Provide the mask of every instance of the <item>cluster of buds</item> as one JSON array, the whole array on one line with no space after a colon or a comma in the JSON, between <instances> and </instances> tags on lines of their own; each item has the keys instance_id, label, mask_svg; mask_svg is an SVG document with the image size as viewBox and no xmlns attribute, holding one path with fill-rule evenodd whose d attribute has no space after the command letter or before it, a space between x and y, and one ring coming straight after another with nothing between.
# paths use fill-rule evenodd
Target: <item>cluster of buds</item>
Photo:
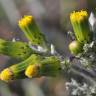
<instances>
[{"instance_id":1,"label":"cluster of buds","mask_svg":"<svg viewBox=\"0 0 96 96\"><path fill-rule=\"evenodd\" d=\"M43 59L40 55L32 54L30 57L23 61L17 64L15 64L3 70L0 75L0 79L6 82L8 82L22 77L22 78L27 76L29 78L37 77L42 76L55 76L59 73L60 65L60 61L57 57L53 56L48 57L44 58Z\"/></svg>"},{"instance_id":2,"label":"cluster of buds","mask_svg":"<svg viewBox=\"0 0 96 96\"><path fill-rule=\"evenodd\" d=\"M46 41L45 37L40 31L40 30L37 25L33 17L31 16L23 16L25 17L21 19L18 24L21 30L22 30L29 41L30 42L31 42L30 44L25 42L18 41L12 42L13 41L8 41L1 39L0 40L0 54L2 54L10 56L14 58L22 60L21 61L21 62L17 64L14 64L3 70L2 71L0 74L0 79L7 82L20 78L26 78L26 77L30 78L42 76L54 76L58 75L58 74L61 70L59 69L63 69L62 66L62 59L60 55L56 52L57 54L57 55L51 50L50 50L49 46ZM83 52L83 46L86 44L91 42L92 40L92 34L90 30L88 19L89 16L88 15L87 11L78 11L80 12L75 12L71 13L70 18L75 35L76 40L72 41L69 45L69 48L72 54L76 55ZM44 49L48 50L44 52L47 54L41 54L43 51L40 54L37 49L35 51L35 47L38 48L42 48L38 50L46 50ZM50 54L51 52L49 51L52 51L52 54ZM53 50L55 51L57 50Z\"/></svg>"},{"instance_id":3,"label":"cluster of buds","mask_svg":"<svg viewBox=\"0 0 96 96\"><path fill-rule=\"evenodd\" d=\"M51 55L53 54L47 55L45 57L45 55L40 54L36 48L40 48L50 50L47 45L48 45L43 34L40 31L36 23L35 22L34 18L31 16L23 16L25 17L21 19L18 24L20 28L24 33L27 38L31 44L27 43L28 42L15 41L15 42L3 40L4 39L0 39L0 54L3 54L11 57L14 58L21 60L21 62L17 64L14 64L5 69L4 68L0 74L0 79L6 82L7 82L20 78L26 78L26 77L30 78L42 76L54 76L58 74L60 70L60 61L58 57L54 56ZM49 51L45 51L46 53L47 54L48 52Z\"/></svg>"}]
</instances>

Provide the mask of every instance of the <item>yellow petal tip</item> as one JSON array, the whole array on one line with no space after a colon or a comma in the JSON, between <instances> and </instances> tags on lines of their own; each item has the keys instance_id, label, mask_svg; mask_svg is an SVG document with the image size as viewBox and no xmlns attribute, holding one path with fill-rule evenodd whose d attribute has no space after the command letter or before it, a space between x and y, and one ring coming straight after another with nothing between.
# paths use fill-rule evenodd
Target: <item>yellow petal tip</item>
<instances>
[{"instance_id":1,"label":"yellow petal tip","mask_svg":"<svg viewBox=\"0 0 96 96\"><path fill-rule=\"evenodd\" d=\"M83 20L83 19L88 17L88 15L87 11L84 11L82 10L77 12L73 11L70 15L70 16L71 21L75 22L73 21L78 21L78 22Z\"/></svg>"},{"instance_id":2,"label":"yellow petal tip","mask_svg":"<svg viewBox=\"0 0 96 96\"><path fill-rule=\"evenodd\" d=\"M38 66L36 65L29 65L26 69L25 71L25 75L30 78L31 78L37 75L38 73Z\"/></svg>"},{"instance_id":3,"label":"yellow petal tip","mask_svg":"<svg viewBox=\"0 0 96 96\"><path fill-rule=\"evenodd\" d=\"M27 15L29 16L25 15L20 21L19 19L18 25L22 27L25 27L32 22L33 16L31 16Z\"/></svg>"},{"instance_id":4,"label":"yellow petal tip","mask_svg":"<svg viewBox=\"0 0 96 96\"><path fill-rule=\"evenodd\" d=\"M11 81L13 76L11 75L13 75L10 69L8 68L7 68L3 70L0 75L0 79L6 82L10 81L10 79Z\"/></svg>"}]
</instances>

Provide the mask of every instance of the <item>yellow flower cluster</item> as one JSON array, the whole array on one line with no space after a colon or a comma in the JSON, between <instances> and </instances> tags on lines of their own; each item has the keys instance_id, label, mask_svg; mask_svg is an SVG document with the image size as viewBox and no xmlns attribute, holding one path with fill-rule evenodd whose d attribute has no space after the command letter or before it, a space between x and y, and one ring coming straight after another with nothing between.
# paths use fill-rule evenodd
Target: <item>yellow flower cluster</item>
<instances>
[{"instance_id":1,"label":"yellow flower cluster","mask_svg":"<svg viewBox=\"0 0 96 96\"><path fill-rule=\"evenodd\" d=\"M22 18L19 22L19 26L21 27L25 27L32 22L33 17L31 16L24 16L24 18Z\"/></svg>"},{"instance_id":2,"label":"yellow flower cluster","mask_svg":"<svg viewBox=\"0 0 96 96\"><path fill-rule=\"evenodd\" d=\"M75 21L79 22L88 17L88 15L87 11L84 11L82 10L78 12L73 11L75 12L71 13L70 18L72 22L77 22Z\"/></svg>"}]
</instances>

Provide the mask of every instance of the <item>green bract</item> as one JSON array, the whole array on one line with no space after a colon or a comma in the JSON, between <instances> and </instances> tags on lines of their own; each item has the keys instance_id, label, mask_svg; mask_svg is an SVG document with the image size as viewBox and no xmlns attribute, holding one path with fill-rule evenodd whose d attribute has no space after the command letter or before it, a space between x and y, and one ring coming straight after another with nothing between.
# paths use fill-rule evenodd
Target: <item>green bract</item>
<instances>
[{"instance_id":1,"label":"green bract","mask_svg":"<svg viewBox=\"0 0 96 96\"><path fill-rule=\"evenodd\" d=\"M13 41L8 41L1 39L0 40L0 53L6 55L11 56L11 57L23 60L27 58L33 53L35 53L35 51L34 51L30 48L28 44L20 41L12 42Z\"/></svg>"}]
</instances>

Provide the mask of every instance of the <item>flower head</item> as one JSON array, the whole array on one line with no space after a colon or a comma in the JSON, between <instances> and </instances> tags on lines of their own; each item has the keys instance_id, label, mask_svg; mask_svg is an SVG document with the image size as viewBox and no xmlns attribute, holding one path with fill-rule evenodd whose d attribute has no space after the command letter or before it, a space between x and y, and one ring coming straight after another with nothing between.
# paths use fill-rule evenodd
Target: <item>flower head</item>
<instances>
[{"instance_id":1,"label":"flower head","mask_svg":"<svg viewBox=\"0 0 96 96\"><path fill-rule=\"evenodd\" d=\"M7 82L11 80L12 80L13 76L13 75L12 71L8 68L7 68L3 70L0 75L0 79Z\"/></svg>"},{"instance_id":2,"label":"flower head","mask_svg":"<svg viewBox=\"0 0 96 96\"><path fill-rule=\"evenodd\" d=\"M81 11L83 10L76 12L75 11L70 14L70 18L73 29L75 34L76 38L79 42L86 43L90 42L92 39L92 34L90 30L88 19L89 16L88 15L87 11Z\"/></svg>"},{"instance_id":3,"label":"flower head","mask_svg":"<svg viewBox=\"0 0 96 96\"><path fill-rule=\"evenodd\" d=\"M32 22L33 18L32 16L24 16L24 18L22 18L19 22L19 26L24 27L25 27Z\"/></svg>"},{"instance_id":4,"label":"flower head","mask_svg":"<svg viewBox=\"0 0 96 96\"><path fill-rule=\"evenodd\" d=\"M38 69L39 65L38 67L35 63L35 65L30 65L26 68L25 73L26 76L30 78L31 78L37 75L38 73Z\"/></svg>"},{"instance_id":5,"label":"flower head","mask_svg":"<svg viewBox=\"0 0 96 96\"><path fill-rule=\"evenodd\" d=\"M36 23L33 17L34 16L24 16L24 17L20 19L22 20L19 20L18 24L20 28L24 33L25 35L31 43L33 45L37 45L47 48L46 41L44 36L41 32Z\"/></svg>"},{"instance_id":6,"label":"flower head","mask_svg":"<svg viewBox=\"0 0 96 96\"><path fill-rule=\"evenodd\" d=\"M77 41L72 41L69 45L69 49L72 54L76 55L82 52L83 50L83 44Z\"/></svg>"}]
</instances>

